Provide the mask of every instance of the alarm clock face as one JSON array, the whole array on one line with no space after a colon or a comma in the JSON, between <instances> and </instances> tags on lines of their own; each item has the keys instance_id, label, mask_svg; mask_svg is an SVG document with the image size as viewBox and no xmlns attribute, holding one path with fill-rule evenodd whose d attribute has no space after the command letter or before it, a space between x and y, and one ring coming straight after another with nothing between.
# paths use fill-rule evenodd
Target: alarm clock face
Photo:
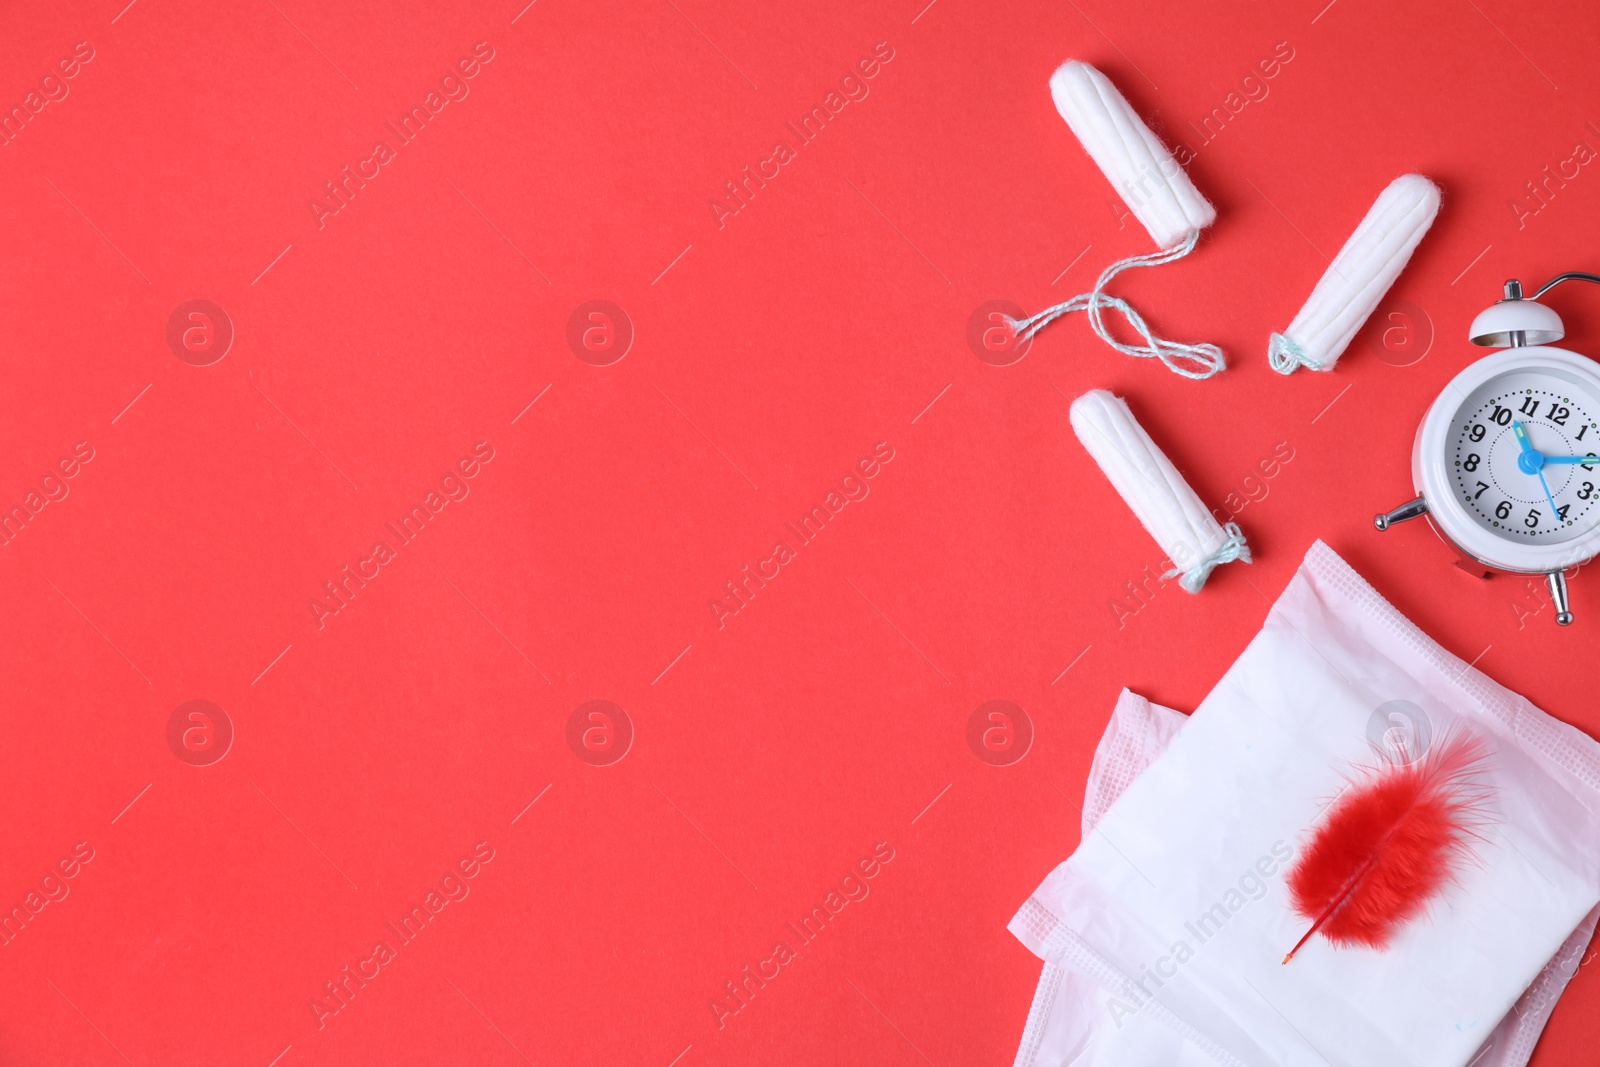
<instances>
[{"instance_id":1,"label":"alarm clock face","mask_svg":"<svg viewBox=\"0 0 1600 1067\"><path fill-rule=\"evenodd\" d=\"M1570 351L1546 346L1504 349L1463 369L1436 400L1420 428L1413 457L1414 479L1428 505L1430 517L1442 534L1473 558L1498 569L1536 574L1569 568L1600 553L1600 364Z\"/></svg>"},{"instance_id":2,"label":"alarm clock face","mask_svg":"<svg viewBox=\"0 0 1600 1067\"><path fill-rule=\"evenodd\" d=\"M1508 538L1534 543L1568 542L1594 528L1600 517L1600 397L1593 396L1586 385L1548 372L1532 370L1502 374L1479 386L1459 408L1448 456L1454 489L1471 517L1481 526Z\"/></svg>"}]
</instances>

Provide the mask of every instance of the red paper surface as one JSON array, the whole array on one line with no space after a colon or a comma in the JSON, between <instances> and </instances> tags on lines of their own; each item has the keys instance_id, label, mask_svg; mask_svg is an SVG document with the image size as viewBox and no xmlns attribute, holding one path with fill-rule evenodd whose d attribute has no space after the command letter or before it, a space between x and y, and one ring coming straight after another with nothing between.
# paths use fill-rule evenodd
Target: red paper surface
<instances>
[{"instance_id":1,"label":"red paper surface","mask_svg":"<svg viewBox=\"0 0 1600 1067\"><path fill-rule=\"evenodd\" d=\"M1073 847L1089 754L1120 686L1192 708L1249 639L1313 538L1323 537L1446 647L1591 733L1600 600L1587 573L1575 579L1570 630L1517 578L1471 579L1423 523L1376 535L1370 516L1408 498L1411 435L1441 385L1476 355L1464 333L1504 280L1598 266L1599 143L1598 11L1583 3L997 4L720 4L707 0L361 5L118 1L14 8L4 16L0 103L21 108L0 151L0 273L7 372L0 396L0 499L39 509L0 551L6 726L0 793L0 907L47 900L0 950L0 1062L19 1064L1009 1063L1039 967L1003 928L1019 902ZM992 299L1032 310L1086 288L1105 263L1152 247L1051 107L1046 78L1068 56L1100 65L1164 136L1195 151L1190 173L1221 214L1191 259L1118 283L1165 335L1221 343L1232 367L1202 384L1111 352L1069 319L1006 367L968 347L969 319ZM1130 601L1161 557L1070 434L1067 400L1092 386L1122 393L1205 498L1239 514L1257 563L1223 568L1197 598L1170 585ZM1332 375L1273 375L1263 355L1381 188L1411 169L1441 182L1444 210L1384 308ZM1600 1038L1600 979L1581 965L1534 1062L1578 1061ZM995 699L1021 707L1032 739L1019 763L984 763L968 722ZM1600 347L1600 294L1569 287L1553 297L1578 351ZM859 893L809 942L789 929L843 884ZM845 490L855 494L809 543L787 527ZM433 891L440 907L408 942L393 929ZM427 520L409 542L390 529L420 505ZM829 120L808 142L793 131L817 107ZM427 122L408 142L394 131L415 106Z\"/></svg>"}]
</instances>

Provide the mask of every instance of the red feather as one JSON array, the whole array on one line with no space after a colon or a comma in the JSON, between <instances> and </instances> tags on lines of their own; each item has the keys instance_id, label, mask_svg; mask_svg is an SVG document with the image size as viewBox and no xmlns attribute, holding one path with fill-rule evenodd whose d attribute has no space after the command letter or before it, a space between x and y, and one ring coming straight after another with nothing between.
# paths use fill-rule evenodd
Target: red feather
<instances>
[{"instance_id":1,"label":"red feather","mask_svg":"<svg viewBox=\"0 0 1600 1067\"><path fill-rule=\"evenodd\" d=\"M1286 963L1317 931L1337 946L1385 948L1400 927L1417 916L1471 858L1473 841L1481 839L1488 791L1482 783L1486 745L1473 734L1459 733L1439 739L1423 757L1411 763L1385 763L1370 769L1334 801L1327 816L1290 871L1286 881L1294 911L1313 925L1282 961Z\"/></svg>"}]
</instances>

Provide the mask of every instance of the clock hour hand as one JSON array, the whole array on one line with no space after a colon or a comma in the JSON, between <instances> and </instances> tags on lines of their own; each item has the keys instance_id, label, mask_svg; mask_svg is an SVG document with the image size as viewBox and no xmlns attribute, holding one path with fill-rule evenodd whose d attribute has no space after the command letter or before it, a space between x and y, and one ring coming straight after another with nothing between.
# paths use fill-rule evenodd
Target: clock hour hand
<instances>
[{"instance_id":1,"label":"clock hour hand","mask_svg":"<svg viewBox=\"0 0 1600 1067\"><path fill-rule=\"evenodd\" d=\"M1517 466L1526 473L1531 473L1537 476L1551 509L1554 520L1559 524L1562 520L1561 513L1555 502L1547 481L1542 471L1542 465L1549 460L1532 446L1525 429L1519 421L1513 419L1512 428L1522 452Z\"/></svg>"},{"instance_id":2,"label":"clock hour hand","mask_svg":"<svg viewBox=\"0 0 1600 1067\"><path fill-rule=\"evenodd\" d=\"M1551 456L1541 454L1533 447L1525 429L1519 420L1513 420L1512 425L1513 431L1523 455L1539 457L1525 465L1521 462L1517 465L1526 472L1537 473L1539 467L1545 464L1578 464L1586 467L1600 464L1600 457L1593 453L1582 456Z\"/></svg>"},{"instance_id":3,"label":"clock hour hand","mask_svg":"<svg viewBox=\"0 0 1600 1067\"><path fill-rule=\"evenodd\" d=\"M1521 450L1525 454L1536 453L1537 451L1532 445L1525 429L1519 420L1513 420L1512 425L1513 431Z\"/></svg>"}]
</instances>

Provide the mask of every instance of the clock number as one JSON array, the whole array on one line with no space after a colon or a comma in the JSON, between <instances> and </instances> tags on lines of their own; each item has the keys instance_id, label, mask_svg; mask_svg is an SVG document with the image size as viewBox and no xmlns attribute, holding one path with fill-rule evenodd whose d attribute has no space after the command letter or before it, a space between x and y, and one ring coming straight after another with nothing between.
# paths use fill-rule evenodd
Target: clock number
<instances>
[{"instance_id":1,"label":"clock number","mask_svg":"<svg viewBox=\"0 0 1600 1067\"><path fill-rule=\"evenodd\" d=\"M1480 424L1472 424L1469 430L1469 436L1473 442L1481 442L1484 438L1487 432L1485 427Z\"/></svg>"},{"instance_id":2,"label":"clock number","mask_svg":"<svg viewBox=\"0 0 1600 1067\"><path fill-rule=\"evenodd\" d=\"M1570 410L1566 407L1558 404L1552 401L1550 405L1550 412L1547 418L1553 423L1557 425L1565 425L1570 415Z\"/></svg>"},{"instance_id":3,"label":"clock number","mask_svg":"<svg viewBox=\"0 0 1600 1067\"><path fill-rule=\"evenodd\" d=\"M1585 481L1582 486L1582 490L1576 494L1578 499L1583 500L1588 500L1594 495L1594 486L1592 482Z\"/></svg>"},{"instance_id":4,"label":"clock number","mask_svg":"<svg viewBox=\"0 0 1600 1067\"><path fill-rule=\"evenodd\" d=\"M1531 528L1538 527L1540 514L1537 509L1530 508L1530 510L1524 521L1524 526Z\"/></svg>"},{"instance_id":5,"label":"clock number","mask_svg":"<svg viewBox=\"0 0 1600 1067\"><path fill-rule=\"evenodd\" d=\"M1595 454L1591 452L1585 455L1585 462L1578 464L1586 471L1590 470L1596 460L1600 460Z\"/></svg>"},{"instance_id":6,"label":"clock number","mask_svg":"<svg viewBox=\"0 0 1600 1067\"><path fill-rule=\"evenodd\" d=\"M1584 438L1586 431L1589 427L1589 424L1584 424L1580 427L1576 437L1577 440L1581 440Z\"/></svg>"},{"instance_id":7,"label":"clock number","mask_svg":"<svg viewBox=\"0 0 1600 1067\"><path fill-rule=\"evenodd\" d=\"M1570 508L1571 504L1566 504L1560 506L1557 510L1558 522L1562 522L1566 521L1567 512Z\"/></svg>"},{"instance_id":8,"label":"clock number","mask_svg":"<svg viewBox=\"0 0 1600 1067\"><path fill-rule=\"evenodd\" d=\"M1539 403L1532 395L1525 398L1519 410L1525 415L1531 416L1536 415Z\"/></svg>"},{"instance_id":9,"label":"clock number","mask_svg":"<svg viewBox=\"0 0 1600 1067\"><path fill-rule=\"evenodd\" d=\"M1478 491L1473 497L1474 500L1479 499L1489 486L1485 483L1481 481L1477 481Z\"/></svg>"},{"instance_id":10,"label":"clock number","mask_svg":"<svg viewBox=\"0 0 1600 1067\"><path fill-rule=\"evenodd\" d=\"M1511 504L1507 501L1502 501L1496 506L1495 511L1496 517L1503 520L1507 518L1511 511Z\"/></svg>"},{"instance_id":11,"label":"clock number","mask_svg":"<svg viewBox=\"0 0 1600 1067\"><path fill-rule=\"evenodd\" d=\"M1505 426L1510 424L1513 419L1512 412L1508 409L1495 404L1488 418L1498 425Z\"/></svg>"},{"instance_id":12,"label":"clock number","mask_svg":"<svg viewBox=\"0 0 1600 1067\"><path fill-rule=\"evenodd\" d=\"M1470 453L1462 465L1464 469L1469 472L1476 471L1480 463L1480 456L1475 453Z\"/></svg>"}]
</instances>

